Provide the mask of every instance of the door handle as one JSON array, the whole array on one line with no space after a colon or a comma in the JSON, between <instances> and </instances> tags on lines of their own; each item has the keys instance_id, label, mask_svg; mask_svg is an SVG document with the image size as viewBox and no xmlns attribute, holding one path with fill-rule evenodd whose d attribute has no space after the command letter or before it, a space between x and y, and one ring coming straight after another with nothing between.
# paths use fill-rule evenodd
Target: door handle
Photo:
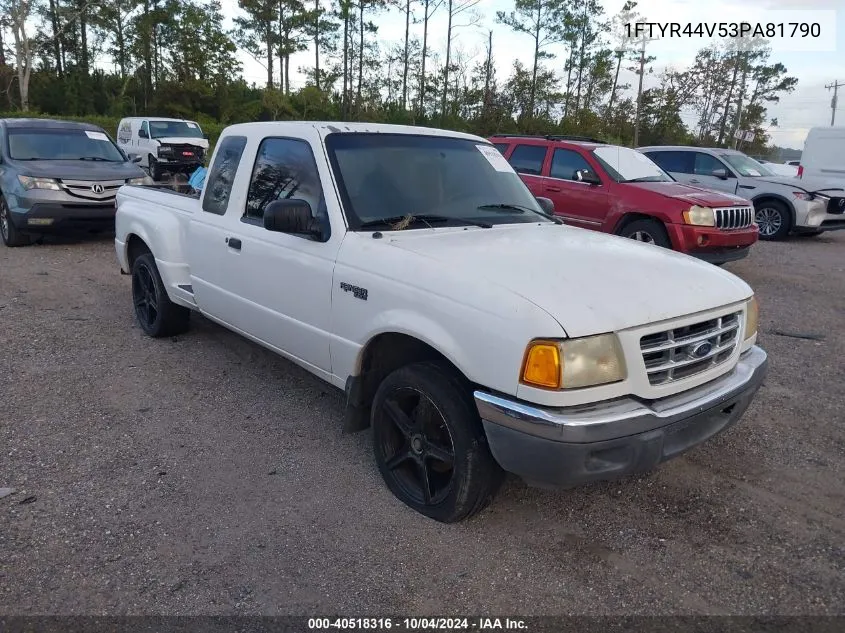
<instances>
[{"instance_id":1,"label":"door handle","mask_svg":"<svg viewBox=\"0 0 845 633\"><path fill-rule=\"evenodd\" d=\"M562 189L557 187L553 187L547 186L545 190L548 192L556 192L554 193L560 192L563 190Z\"/></svg>"},{"instance_id":2,"label":"door handle","mask_svg":"<svg viewBox=\"0 0 845 633\"><path fill-rule=\"evenodd\" d=\"M236 238L226 238L226 242L230 248L237 250L241 250L242 243L240 239Z\"/></svg>"}]
</instances>

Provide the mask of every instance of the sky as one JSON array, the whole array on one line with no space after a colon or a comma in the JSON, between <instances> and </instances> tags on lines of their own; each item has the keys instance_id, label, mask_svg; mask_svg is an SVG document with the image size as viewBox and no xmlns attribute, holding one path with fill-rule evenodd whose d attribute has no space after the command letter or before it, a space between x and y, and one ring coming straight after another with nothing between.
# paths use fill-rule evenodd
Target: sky
<instances>
[{"instance_id":1,"label":"sky","mask_svg":"<svg viewBox=\"0 0 845 633\"><path fill-rule=\"evenodd\" d=\"M836 81L845 84L845 0L640 0L637 11L650 22L702 23L741 21L819 23L822 34L819 38L810 37L775 40L770 61L779 61L787 67L789 75L799 78L797 89L769 107L768 118L777 118L779 125L768 130L773 142L779 146L801 149L810 127L830 124L832 91L824 87ZM530 66L533 52L530 36L515 33L506 26L495 23L496 10L511 11L514 0L481 0L477 7L481 18L477 24L456 29L452 45L470 55L483 56L488 31L493 30L494 59L500 78L508 77L515 58ZM656 56L652 72L643 80L646 88L657 84L660 73L668 67L682 69L693 61L696 51L708 44L708 39L670 38L664 37L648 43L647 54ZM401 40L404 35L404 17L398 10L371 18L379 27L377 38L384 44ZM445 51L446 14L443 8L431 19L429 40L436 51ZM245 52L239 52L245 79L260 85L266 82L266 69ZM291 69L313 65L313 50L298 54L291 59ZM600 0L608 18L618 13L625 0ZM845 126L845 85L840 88L836 115L840 124ZM228 20L238 14L237 0L223 0L223 12ZM620 82L636 86L638 76L624 69L620 74ZM546 62L562 68L564 48L549 49L560 57ZM689 126L695 123L694 113L683 113L682 117ZM304 84L304 76L292 76L292 87ZM412 32L422 36L422 26L412 24Z\"/></svg>"}]
</instances>

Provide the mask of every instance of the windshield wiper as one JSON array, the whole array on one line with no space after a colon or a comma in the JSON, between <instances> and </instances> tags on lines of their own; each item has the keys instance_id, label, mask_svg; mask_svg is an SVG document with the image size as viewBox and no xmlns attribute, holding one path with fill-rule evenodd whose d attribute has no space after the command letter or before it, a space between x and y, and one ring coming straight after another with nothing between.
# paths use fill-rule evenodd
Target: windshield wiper
<instances>
[{"instance_id":1,"label":"windshield wiper","mask_svg":"<svg viewBox=\"0 0 845 633\"><path fill-rule=\"evenodd\" d=\"M511 203L496 203L492 204L487 204L479 205L476 209L483 210L488 210L504 212L515 212L524 213L525 211L529 211L548 219L557 224L563 224L563 221L558 218L530 207Z\"/></svg>"},{"instance_id":2,"label":"windshield wiper","mask_svg":"<svg viewBox=\"0 0 845 633\"><path fill-rule=\"evenodd\" d=\"M623 181L625 183L651 182L670 182L663 180L652 180L658 176L652 176L650 177L641 177L632 179L628 179Z\"/></svg>"},{"instance_id":3,"label":"windshield wiper","mask_svg":"<svg viewBox=\"0 0 845 633\"><path fill-rule=\"evenodd\" d=\"M101 157L93 156L85 156L77 158L77 160L90 161L114 162L118 162L112 160Z\"/></svg>"},{"instance_id":4,"label":"windshield wiper","mask_svg":"<svg viewBox=\"0 0 845 633\"><path fill-rule=\"evenodd\" d=\"M421 214L417 215L409 214L404 215L395 216L367 221L361 224L359 228L366 229L380 226L405 224L408 225L421 222L430 226L429 222L446 222L453 221L483 228L492 228L491 224L466 218L427 214Z\"/></svg>"}]
</instances>

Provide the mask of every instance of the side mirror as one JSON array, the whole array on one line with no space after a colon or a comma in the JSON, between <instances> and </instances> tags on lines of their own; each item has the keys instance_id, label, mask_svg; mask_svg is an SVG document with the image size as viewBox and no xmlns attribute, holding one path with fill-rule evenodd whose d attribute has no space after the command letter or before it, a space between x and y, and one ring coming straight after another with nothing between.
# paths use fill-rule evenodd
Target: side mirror
<instances>
[{"instance_id":1,"label":"side mirror","mask_svg":"<svg viewBox=\"0 0 845 633\"><path fill-rule=\"evenodd\" d=\"M548 215L554 215L554 204L552 200L548 198L544 197L536 197L536 199L543 211Z\"/></svg>"},{"instance_id":2,"label":"side mirror","mask_svg":"<svg viewBox=\"0 0 845 633\"><path fill-rule=\"evenodd\" d=\"M205 140L209 140L209 136L206 132L205 134L204 132L203 137Z\"/></svg>"},{"instance_id":3,"label":"side mirror","mask_svg":"<svg viewBox=\"0 0 845 633\"><path fill-rule=\"evenodd\" d=\"M595 173L588 169L584 169L575 171L575 176L577 181L582 182L593 185L597 185L601 184L601 181Z\"/></svg>"},{"instance_id":4,"label":"side mirror","mask_svg":"<svg viewBox=\"0 0 845 633\"><path fill-rule=\"evenodd\" d=\"M263 217L264 228L270 231L306 235L320 238L321 234L317 221L313 218L310 204L306 201L299 199L274 200L265 207Z\"/></svg>"},{"instance_id":5,"label":"side mirror","mask_svg":"<svg viewBox=\"0 0 845 633\"><path fill-rule=\"evenodd\" d=\"M714 169L712 172L712 176L719 178L719 179L726 180L728 177L727 171L723 168L718 168L720 169Z\"/></svg>"},{"instance_id":6,"label":"side mirror","mask_svg":"<svg viewBox=\"0 0 845 633\"><path fill-rule=\"evenodd\" d=\"M146 131L142 129L140 129L138 133L139 138L145 138L145 139L149 138L149 137Z\"/></svg>"}]
</instances>

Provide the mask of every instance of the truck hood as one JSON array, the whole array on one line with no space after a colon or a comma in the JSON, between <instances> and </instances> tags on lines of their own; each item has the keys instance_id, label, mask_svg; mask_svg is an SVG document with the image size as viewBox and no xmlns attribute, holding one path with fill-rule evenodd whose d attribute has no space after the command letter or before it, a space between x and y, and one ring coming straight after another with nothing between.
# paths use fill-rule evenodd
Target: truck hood
<instances>
[{"instance_id":1,"label":"truck hood","mask_svg":"<svg viewBox=\"0 0 845 633\"><path fill-rule=\"evenodd\" d=\"M161 144L171 144L180 145L185 144L200 147L206 150L209 148L209 141L203 138L189 137L162 137L154 139Z\"/></svg>"},{"instance_id":2,"label":"truck hood","mask_svg":"<svg viewBox=\"0 0 845 633\"><path fill-rule=\"evenodd\" d=\"M575 227L531 224L527 225L499 225L489 229L452 230L448 229L419 230L386 233L392 246L414 253L428 260L421 265L438 266L445 280L455 274L472 276L480 284L490 284L502 287L540 307L557 320L570 338L626 329L719 307L747 299L753 294L751 288L739 278L711 264L655 246Z\"/></svg>"},{"instance_id":3,"label":"truck hood","mask_svg":"<svg viewBox=\"0 0 845 633\"><path fill-rule=\"evenodd\" d=\"M831 191L843 191L842 185L836 181L824 178L814 177L802 178L782 176L773 176L771 177L758 177L750 178L751 182L755 183L759 182L790 186L796 189L809 193Z\"/></svg>"},{"instance_id":4,"label":"truck hood","mask_svg":"<svg viewBox=\"0 0 845 633\"><path fill-rule=\"evenodd\" d=\"M113 162L62 160L38 160L36 161L12 161L20 175L73 180L98 181L118 180L131 178L144 177L144 173L137 165L130 162Z\"/></svg>"},{"instance_id":5,"label":"truck hood","mask_svg":"<svg viewBox=\"0 0 845 633\"><path fill-rule=\"evenodd\" d=\"M745 206L750 205L750 202L743 198L726 193L713 191L676 182L642 182L638 183L624 183L628 187L632 187L682 201L688 204L714 208L727 207L740 205Z\"/></svg>"}]
</instances>

